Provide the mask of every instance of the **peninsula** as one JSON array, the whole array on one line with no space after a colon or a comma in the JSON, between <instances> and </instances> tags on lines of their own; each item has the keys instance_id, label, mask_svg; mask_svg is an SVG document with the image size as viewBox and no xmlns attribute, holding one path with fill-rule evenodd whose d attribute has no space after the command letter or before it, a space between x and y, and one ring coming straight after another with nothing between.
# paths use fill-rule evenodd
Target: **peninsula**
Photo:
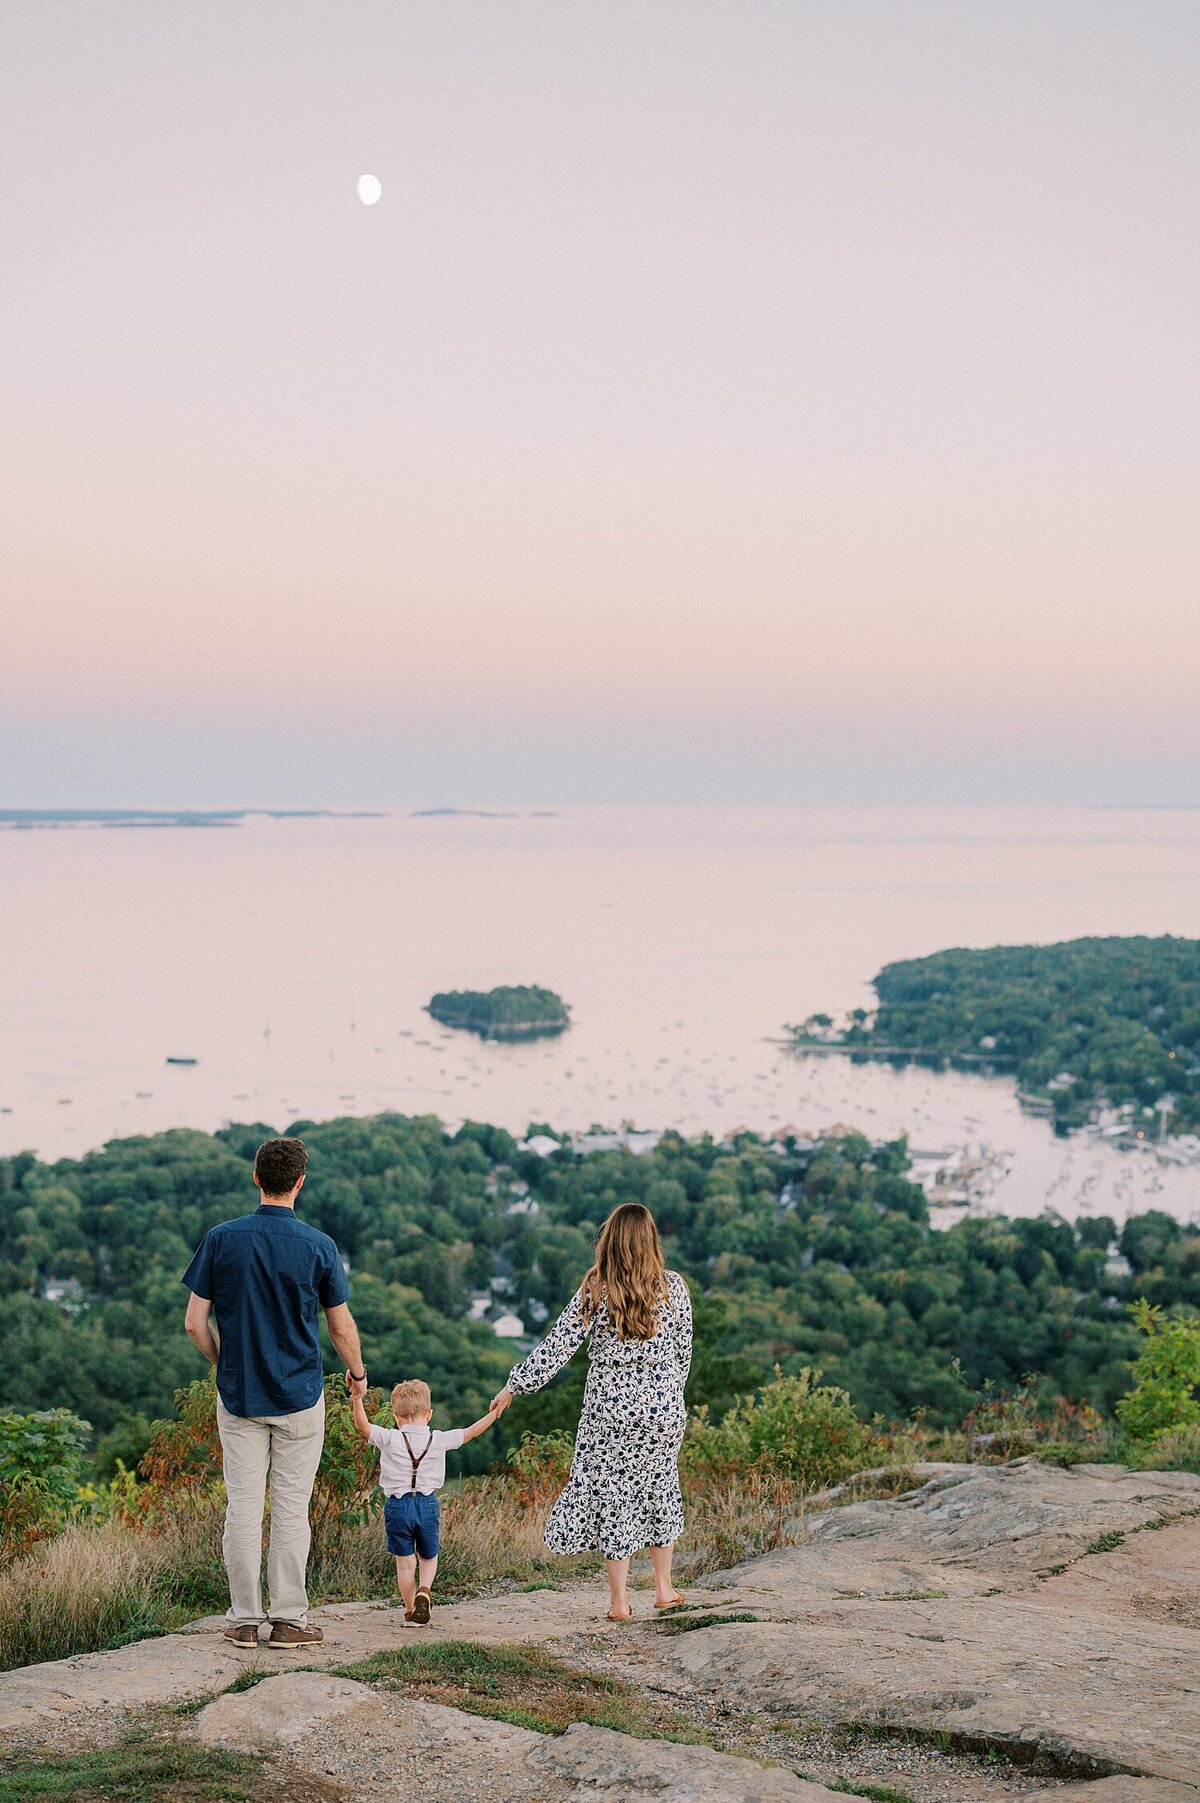
<instances>
[{"instance_id":1,"label":"peninsula","mask_svg":"<svg viewBox=\"0 0 1200 1803\"><path fill-rule=\"evenodd\" d=\"M426 1009L441 1024L476 1032L488 1039L516 1040L558 1034L569 1025L569 1007L554 991L535 985L497 986L488 992L470 991L440 992L434 995Z\"/></svg>"},{"instance_id":2,"label":"peninsula","mask_svg":"<svg viewBox=\"0 0 1200 1803\"><path fill-rule=\"evenodd\" d=\"M874 1015L857 1008L839 1025L822 1013L788 1029L794 1049L889 1058L915 1057L965 1065L989 1064L1015 1073L1022 1100L1065 1132L1114 1110L1145 1136L1161 1127L1177 1134L1200 1132L1200 940L1165 936L1084 938L1053 944L951 950L886 965L873 980L879 1003Z\"/></svg>"}]
</instances>

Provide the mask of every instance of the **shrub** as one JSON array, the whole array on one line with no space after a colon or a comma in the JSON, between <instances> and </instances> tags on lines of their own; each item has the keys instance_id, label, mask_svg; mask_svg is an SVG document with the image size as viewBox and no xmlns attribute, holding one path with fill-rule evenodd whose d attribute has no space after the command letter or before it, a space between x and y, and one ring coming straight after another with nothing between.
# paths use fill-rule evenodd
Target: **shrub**
<instances>
[{"instance_id":1,"label":"shrub","mask_svg":"<svg viewBox=\"0 0 1200 1803\"><path fill-rule=\"evenodd\" d=\"M820 1383L821 1371L806 1367L794 1376L784 1376L776 1366L776 1377L754 1396L743 1398L714 1425L703 1408L694 1416L683 1448L686 1468L717 1477L753 1471L819 1488L837 1481L867 1462L874 1436L871 1428L856 1415L847 1391Z\"/></svg>"},{"instance_id":2,"label":"shrub","mask_svg":"<svg viewBox=\"0 0 1200 1803\"><path fill-rule=\"evenodd\" d=\"M518 1446L510 1449L507 1455L508 1474L515 1487L518 1501L527 1506L554 1499L561 1492L567 1482L574 1451L574 1437L568 1432L559 1430L544 1434L525 1433Z\"/></svg>"},{"instance_id":3,"label":"shrub","mask_svg":"<svg viewBox=\"0 0 1200 1803\"><path fill-rule=\"evenodd\" d=\"M1071 1401L1059 1395L1045 1400L1041 1395L1042 1381L1031 1375L1016 1392L987 1387L979 1401L963 1420L959 1432L965 1442L961 1452L971 1462L1003 1462L1035 1451L1065 1463L1106 1452L1110 1435L1100 1414L1087 1403Z\"/></svg>"},{"instance_id":4,"label":"shrub","mask_svg":"<svg viewBox=\"0 0 1200 1803\"><path fill-rule=\"evenodd\" d=\"M60 1528L79 1496L79 1473L89 1424L62 1408L33 1413L0 1412L0 1565L8 1564Z\"/></svg>"},{"instance_id":5,"label":"shrub","mask_svg":"<svg viewBox=\"0 0 1200 1803\"><path fill-rule=\"evenodd\" d=\"M221 1453L216 1411L217 1395L213 1376L195 1380L175 1393L175 1418L154 1422L149 1446L138 1467L138 1474L143 1480L133 1500L134 1518L153 1526L211 1507L214 1492L221 1479Z\"/></svg>"},{"instance_id":6,"label":"shrub","mask_svg":"<svg viewBox=\"0 0 1200 1803\"><path fill-rule=\"evenodd\" d=\"M1123 1431L1135 1447L1154 1444L1164 1436L1200 1427L1200 1405L1194 1393L1200 1382L1200 1322L1191 1319L1165 1316L1163 1309L1140 1298L1129 1309L1136 1325L1147 1337L1133 1368L1134 1386L1115 1406Z\"/></svg>"},{"instance_id":7,"label":"shrub","mask_svg":"<svg viewBox=\"0 0 1200 1803\"><path fill-rule=\"evenodd\" d=\"M1200 1428L1165 1432L1152 1442L1138 1444L1128 1443L1121 1449L1125 1462L1139 1469L1173 1471L1185 1471L1200 1475Z\"/></svg>"},{"instance_id":8,"label":"shrub","mask_svg":"<svg viewBox=\"0 0 1200 1803\"><path fill-rule=\"evenodd\" d=\"M129 1520L154 1530L184 1526L190 1519L204 1517L224 1507L224 1496L215 1382L211 1376L196 1381L176 1393L176 1418L155 1423L149 1447L139 1467L142 1482L129 1502ZM375 1452L355 1431L342 1379L326 1379L325 1441L309 1508L312 1537L311 1565L315 1573L338 1560L342 1536L371 1513L376 1504L377 1461ZM366 1400L368 1414L379 1409L382 1393L371 1391Z\"/></svg>"}]
</instances>

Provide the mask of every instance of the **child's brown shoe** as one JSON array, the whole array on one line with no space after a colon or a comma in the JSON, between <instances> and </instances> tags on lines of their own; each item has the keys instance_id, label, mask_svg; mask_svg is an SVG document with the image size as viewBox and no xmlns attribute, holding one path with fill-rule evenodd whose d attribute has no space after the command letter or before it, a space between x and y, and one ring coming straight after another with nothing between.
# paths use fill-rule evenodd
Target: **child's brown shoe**
<instances>
[{"instance_id":1,"label":"child's brown shoe","mask_svg":"<svg viewBox=\"0 0 1200 1803\"><path fill-rule=\"evenodd\" d=\"M412 1618L417 1625L428 1625L431 1619L431 1593L428 1587L422 1586L417 1589Z\"/></svg>"}]
</instances>

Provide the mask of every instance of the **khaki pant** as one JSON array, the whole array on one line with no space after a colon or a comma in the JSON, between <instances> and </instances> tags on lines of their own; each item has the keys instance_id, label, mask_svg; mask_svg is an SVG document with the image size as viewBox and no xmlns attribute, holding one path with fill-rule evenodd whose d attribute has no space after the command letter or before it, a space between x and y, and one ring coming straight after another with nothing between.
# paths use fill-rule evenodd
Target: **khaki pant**
<instances>
[{"instance_id":1,"label":"khaki pant","mask_svg":"<svg viewBox=\"0 0 1200 1803\"><path fill-rule=\"evenodd\" d=\"M309 1504L323 1445L325 1408L323 1395L311 1408L292 1414L270 1417L243 1417L230 1414L219 1400L217 1413L227 1495L223 1551L232 1600L227 1616L229 1623L258 1625L266 1619L262 1605L262 1531L268 1467L270 1471L271 1520L268 1559L269 1620L305 1625L307 1612L306 1566L310 1543Z\"/></svg>"}]
</instances>

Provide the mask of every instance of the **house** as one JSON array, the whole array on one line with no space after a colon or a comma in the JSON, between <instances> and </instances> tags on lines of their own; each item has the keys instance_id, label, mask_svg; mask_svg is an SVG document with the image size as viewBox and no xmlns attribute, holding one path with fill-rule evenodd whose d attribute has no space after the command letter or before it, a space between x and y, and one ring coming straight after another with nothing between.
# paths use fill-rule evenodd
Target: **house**
<instances>
[{"instance_id":1,"label":"house","mask_svg":"<svg viewBox=\"0 0 1200 1803\"><path fill-rule=\"evenodd\" d=\"M537 1134L519 1143L519 1150L532 1153L541 1158L548 1158L561 1149L560 1142L545 1134Z\"/></svg>"},{"instance_id":2,"label":"house","mask_svg":"<svg viewBox=\"0 0 1200 1803\"><path fill-rule=\"evenodd\" d=\"M517 1315L506 1312L498 1316L491 1324L494 1332L497 1336L509 1339L516 1339L525 1337L525 1325Z\"/></svg>"}]
</instances>

